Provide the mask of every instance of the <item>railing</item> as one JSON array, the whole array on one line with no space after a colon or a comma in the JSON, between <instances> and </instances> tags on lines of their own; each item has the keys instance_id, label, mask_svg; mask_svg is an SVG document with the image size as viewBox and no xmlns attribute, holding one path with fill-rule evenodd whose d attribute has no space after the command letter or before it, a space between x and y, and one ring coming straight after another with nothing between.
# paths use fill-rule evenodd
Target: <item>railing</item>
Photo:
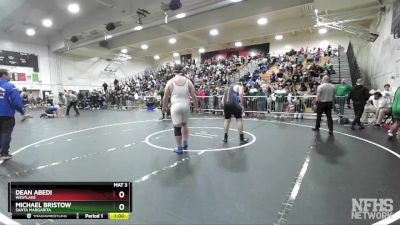
<instances>
[{"instance_id":1,"label":"railing","mask_svg":"<svg viewBox=\"0 0 400 225\"><path fill-rule=\"evenodd\" d=\"M244 96L244 109L246 114L252 116L264 115L268 114L282 116L301 118L305 116L316 116L316 96L312 95L298 96L273 96ZM152 96L141 96L137 99L133 99L121 100L115 104L108 103L106 108L113 110L125 110L142 109L153 110L161 107L161 100ZM223 96L199 96L198 99L199 107L203 112L221 114L223 110L221 101ZM332 106L337 115L343 115L344 113L347 97L336 97L336 98ZM192 103L192 111L194 107Z\"/></svg>"},{"instance_id":2,"label":"railing","mask_svg":"<svg viewBox=\"0 0 400 225\"><path fill-rule=\"evenodd\" d=\"M351 78L353 87L354 86L356 85L357 79L361 78L361 73L358 65L357 60L355 56L354 50L352 45L350 41L347 51L347 55L349 63Z\"/></svg>"},{"instance_id":3,"label":"railing","mask_svg":"<svg viewBox=\"0 0 400 225\"><path fill-rule=\"evenodd\" d=\"M281 96L283 97L275 96L244 96L244 107L245 113L254 115L257 114L272 114L301 116L301 117L306 114L309 115L316 115L316 96L308 95L310 96ZM200 107L203 111L216 112L222 112L223 109L221 101L223 96L210 96L208 97L199 97L198 99ZM338 115L344 115L344 107L348 97L336 97L332 107Z\"/></svg>"},{"instance_id":4,"label":"railing","mask_svg":"<svg viewBox=\"0 0 400 225\"><path fill-rule=\"evenodd\" d=\"M338 70L339 78L339 82L340 84L342 79L341 76L341 56L342 58L340 51L341 53L341 50L343 47L339 45L338 50Z\"/></svg>"}]
</instances>

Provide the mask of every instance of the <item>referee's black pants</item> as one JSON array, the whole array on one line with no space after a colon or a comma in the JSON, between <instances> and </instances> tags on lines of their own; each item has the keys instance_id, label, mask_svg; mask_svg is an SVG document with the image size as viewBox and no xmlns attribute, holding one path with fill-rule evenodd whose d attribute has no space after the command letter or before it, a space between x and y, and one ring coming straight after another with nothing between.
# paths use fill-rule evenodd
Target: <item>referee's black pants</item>
<instances>
[{"instance_id":1,"label":"referee's black pants","mask_svg":"<svg viewBox=\"0 0 400 225\"><path fill-rule=\"evenodd\" d=\"M333 103L331 102L319 102L317 105L317 118L315 128L317 129L321 128L320 127L322 115L324 113L326 114L329 131L333 131L333 126L332 113Z\"/></svg>"},{"instance_id":2,"label":"referee's black pants","mask_svg":"<svg viewBox=\"0 0 400 225\"><path fill-rule=\"evenodd\" d=\"M77 106L77 101L73 101L75 102L69 102L68 106L67 107L66 116L69 116L69 112L71 107L73 107L74 111L75 109L76 115L80 115L80 114L76 106Z\"/></svg>"}]
</instances>

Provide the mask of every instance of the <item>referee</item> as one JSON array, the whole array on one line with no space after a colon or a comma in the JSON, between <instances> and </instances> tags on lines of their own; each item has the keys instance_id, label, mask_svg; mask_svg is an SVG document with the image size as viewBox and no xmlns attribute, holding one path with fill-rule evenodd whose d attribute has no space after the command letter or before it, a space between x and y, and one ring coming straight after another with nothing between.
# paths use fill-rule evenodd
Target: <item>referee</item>
<instances>
[{"instance_id":1,"label":"referee","mask_svg":"<svg viewBox=\"0 0 400 225\"><path fill-rule=\"evenodd\" d=\"M313 131L319 132L320 125L321 121L322 113L326 114L329 131L329 135L333 135L333 126L332 113L333 103L335 96L336 89L334 85L330 84L330 80L329 76L324 76L322 80L321 85L318 86L317 91L317 118L315 128L312 128Z\"/></svg>"}]
</instances>

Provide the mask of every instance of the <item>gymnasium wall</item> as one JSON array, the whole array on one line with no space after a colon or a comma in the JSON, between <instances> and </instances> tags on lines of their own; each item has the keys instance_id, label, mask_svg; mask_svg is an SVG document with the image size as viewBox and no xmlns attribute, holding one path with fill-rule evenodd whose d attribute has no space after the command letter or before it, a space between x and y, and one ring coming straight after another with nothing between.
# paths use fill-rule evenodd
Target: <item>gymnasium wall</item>
<instances>
[{"instance_id":1,"label":"gymnasium wall","mask_svg":"<svg viewBox=\"0 0 400 225\"><path fill-rule=\"evenodd\" d=\"M9 39L0 39L0 50L12 51L19 52L29 53L33 54L38 55L39 67L39 78L42 82L41 83L35 82L22 82L17 81L13 82L18 88L26 87L30 89L43 90L51 90L51 85L52 81L50 73L49 58L49 54L48 47L44 45L35 44L21 43L22 42L9 41Z\"/></svg>"},{"instance_id":2,"label":"gymnasium wall","mask_svg":"<svg viewBox=\"0 0 400 225\"><path fill-rule=\"evenodd\" d=\"M296 32L294 35L289 33L284 35L284 39L276 41L274 37L267 39L270 43L270 53L274 55L279 54L286 52L291 49L299 50L302 48L310 47L311 48L316 47L320 47L325 48L330 44L333 48L337 48L340 44L341 45L346 48L350 40L349 35L343 32L333 30L329 30L326 34L319 34L317 30L312 33L306 31L300 32Z\"/></svg>"},{"instance_id":3,"label":"gymnasium wall","mask_svg":"<svg viewBox=\"0 0 400 225\"><path fill-rule=\"evenodd\" d=\"M392 14L391 7L386 7L390 9L381 19L378 24L378 20L374 21L371 30L376 32L380 35L375 42L369 43L352 37L352 42L357 59L361 72L371 85L372 88L382 90L385 83L391 84L393 92L400 84L400 39L394 39L391 34Z\"/></svg>"},{"instance_id":4,"label":"gymnasium wall","mask_svg":"<svg viewBox=\"0 0 400 225\"><path fill-rule=\"evenodd\" d=\"M0 50L14 51L19 52L30 53L38 55L39 64L40 82L23 82L18 81L12 82L21 90L23 86L31 90L38 90L38 93L42 93L42 91L52 91L56 93L65 89L78 90L90 90L101 87L101 84L105 81L108 83L112 82L115 78L120 79L127 77L139 72L143 72L146 68L150 68L153 66L153 62L145 59L138 59L126 62L122 64L112 64L111 66L118 70L114 72L107 72L103 70L111 63L105 60L97 58L88 59L57 54L50 52L48 46L41 44L33 44L11 41L8 39L0 39Z\"/></svg>"},{"instance_id":5,"label":"gymnasium wall","mask_svg":"<svg viewBox=\"0 0 400 225\"><path fill-rule=\"evenodd\" d=\"M119 64L113 63L100 58L84 59L83 60L75 57L63 56L61 58L61 78L60 80L64 89L79 90L91 90L101 88L102 82L112 83L116 78L122 80L144 71L147 68L152 68L152 63L142 59L135 59ZM111 71L104 71L108 67Z\"/></svg>"}]
</instances>

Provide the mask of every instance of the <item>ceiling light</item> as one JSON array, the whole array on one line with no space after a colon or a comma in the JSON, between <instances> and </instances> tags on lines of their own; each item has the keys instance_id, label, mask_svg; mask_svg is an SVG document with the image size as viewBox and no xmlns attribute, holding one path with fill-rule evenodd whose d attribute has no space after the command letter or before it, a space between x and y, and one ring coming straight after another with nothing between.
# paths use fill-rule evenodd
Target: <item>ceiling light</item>
<instances>
[{"instance_id":1,"label":"ceiling light","mask_svg":"<svg viewBox=\"0 0 400 225\"><path fill-rule=\"evenodd\" d=\"M75 3L71 3L73 4L69 4L68 9L70 13L74 13L74 14L79 12L80 11L80 7L79 4Z\"/></svg>"},{"instance_id":2,"label":"ceiling light","mask_svg":"<svg viewBox=\"0 0 400 225\"><path fill-rule=\"evenodd\" d=\"M34 36L36 33L35 29L31 28L30 28L26 30L26 34L29 36Z\"/></svg>"},{"instance_id":3,"label":"ceiling light","mask_svg":"<svg viewBox=\"0 0 400 225\"><path fill-rule=\"evenodd\" d=\"M261 18L257 20L257 24L260 25L264 25L268 23L268 20L265 18Z\"/></svg>"},{"instance_id":4,"label":"ceiling light","mask_svg":"<svg viewBox=\"0 0 400 225\"><path fill-rule=\"evenodd\" d=\"M283 35L276 35L275 38L277 40L282 40L283 39Z\"/></svg>"},{"instance_id":5,"label":"ceiling light","mask_svg":"<svg viewBox=\"0 0 400 225\"><path fill-rule=\"evenodd\" d=\"M200 48L198 51L200 52L198 53L204 53L205 51L205 49L204 48Z\"/></svg>"},{"instance_id":6,"label":"ceiling light","mask_svg":"<svg viewBox=\"0 0 400 225\"><path fill-rule=\"evenodd\" d=\"M214 29L210 30L209 34L210 32L210 35L215 36L219 34L219 31L217 29Z\"/></svg>"},{"instance_id":7,"label":"ceiling light","mask_svg":"<svg viewBox=\"0 0 400 225\"><path fill-rule=\"evenodd\" d=\"M113 36L111 35L105 35L105 40L111 39Z\"/></svg>"},{"instance_id":8,"label":"ceiling light","mask_svg":"<svg viewBox=\"0 0 400 225\"><path fill-rule=\"evenodd\" d=\"M234 3L238 2L241 2L243 0L231 0L231 2L236 2Z\"/></svg>"},{"instance_id":9,"label":"ceiling light","mask_svg":"<svg viewBox=\"0 0 400 225\"><path fill-rule=\"evenodd\" d=\"M181 14L178 14L177 13L176 18L181 19L186 17L186 14L184 13L179 13Z\"/></svg>"},{"instance_id":10,"label":"ceiling light","mask_svg":"<svg viewBox=\"0 0 400 225\"><path fill-rule=\"evenodd\" d=\"M141 48L144 50L147 50L148 49L148 45L147 44L143 44L142 46L141 44Z\"/></svg>"},{"instance_id":11,"label":"ceiling light","mask_svg":"<svg viewBox=\"0 0 400 225\"><path fill-rule=\"evenodd\" d=\"M140 25L139 25L135 27L134 26L134 30L139 31L143 29L144 28Z\"/></svg>"},{"instance_id":12,"label":"ceiling light","mask_svg":"<svg viewBox=\"0 0 400 225\"><path fill-rule=\"evenodd\" d=\"M51 27L53 24L52 20L48 18L47 19L43 19L42 21L42 25L45 27Z\"/></svg>"},{"instance_id":13,"label":"ceiling light","mask_svg":"<svg viewBox=\"0 0 400 225\"><path fill-rule=\"evenodd\" d=\"M127 54L126 53L129 51L126 49L121 49L121 53Z\"/></svg>"},{"instance_id":14,"label":"ceiling light","mask_svg":"<svg viewBox=\"0 0 400 225\"><path fill-rule=\"evenodd\" d=\"M235 46L238 47L240 47L244 44L241 42L235 42Z\"/></svg>"},{"instance_id":15,"label":"ceiling light","mask_svg":"<svg viewBox=\"0 0 400 225\"><path fill-rule=\"evenodd\" d=\"M170 38L169 41L170 44L175 44L177 40L174 38Z\"/></svg>"},{"instance_id":16,"label":"ceiling light","mask_svg":"<svg viewBox=\"0 0 400 225\"><path fill-rule=\"evenodd\" d=\"M160 58L160 56L159 55L155 55L154 58L155 60L159 60Z\"/></svg>"},{"instance_id":17,"label":"ceiling light","mask_svg":"<svg viewBox=\"0 0 400 225\"><path fill-rule=\"evenodd\" d=\"M175 52L173 54L174 57L179 57L181 55L179 53Z\"/></svg>"},{"instance_id":18,"label":"ceiling light","mask_svg":"<svg viewBox=\"0 0 400 225\"><path fill-rule=\"evenodd\" d=\"M326 28L320 28L319 31L320 34L323 34L327 33L328 29Z\"/></svg>"}]
</instances>

